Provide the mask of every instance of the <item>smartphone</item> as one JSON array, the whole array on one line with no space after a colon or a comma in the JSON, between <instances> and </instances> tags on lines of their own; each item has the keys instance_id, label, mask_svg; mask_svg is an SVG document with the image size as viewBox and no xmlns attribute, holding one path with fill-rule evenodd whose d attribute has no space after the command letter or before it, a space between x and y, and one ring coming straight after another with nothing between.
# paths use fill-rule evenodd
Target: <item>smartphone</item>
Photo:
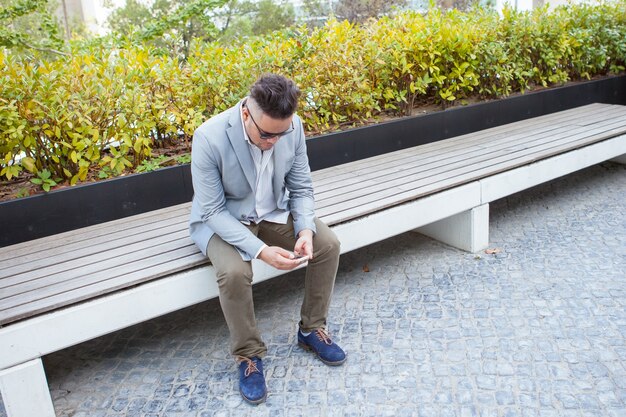
<instances>
[{"instance_id":1,"label":"smartphone","mask_svg":"<svg viewBox=\"0 0 626 417\"><path fill-rule=\"evenodd\" d=\"M298 263L305 263L307 260L308 262L308 256L304 255L299 255L294 253L295 259Z\"/></svg>"}]
</instances>

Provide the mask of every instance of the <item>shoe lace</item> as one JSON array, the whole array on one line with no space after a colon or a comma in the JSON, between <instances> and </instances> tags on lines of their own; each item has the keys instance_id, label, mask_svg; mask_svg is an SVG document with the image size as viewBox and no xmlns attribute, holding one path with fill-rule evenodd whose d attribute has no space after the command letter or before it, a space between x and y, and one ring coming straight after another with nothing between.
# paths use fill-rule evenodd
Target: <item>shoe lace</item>
<instances>
[{"instance_id":1,"label":"shoe lace","mask_svg":"<svg viewBox=\"0 0 626 417\"><path fill-rule=\"evenodd\" d=\"M256 363L250 359L245 357L239 356L237 358L238 363L239 362L247 362L247 366L245 371L244 372L245 377L247 377L251 374L255 372L260 372L260 371L257 367Z\"/></svg>"},{"instance_id":2,"label":"shoe lace","mask_svg":"<svg viewBox=\"0 0 626 417\"><path fill-rule=\"evenodd\" d=\"M327 345L331 345L332 341L329 334L328 333L325 329L316 329L316 334L319 340L323 342Z\"/></svg>"}]
</instances>

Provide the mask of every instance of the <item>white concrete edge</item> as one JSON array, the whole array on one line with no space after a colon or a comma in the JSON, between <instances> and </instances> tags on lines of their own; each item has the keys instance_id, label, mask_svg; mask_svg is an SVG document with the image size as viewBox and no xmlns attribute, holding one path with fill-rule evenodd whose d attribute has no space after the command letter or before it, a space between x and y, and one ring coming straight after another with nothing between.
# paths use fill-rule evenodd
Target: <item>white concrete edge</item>
<instances>
[{"instance_id":1,"label":"white concrete edge","mask_svg":"<svg viewBox=\"0 0 626 417\"><path fill-rule=\"evenodd\" d=\"M217 296L217 285L213 286L215 280L209 279L212 268L201 267L184 272L73 306L42 315L0 328L0 369L4 369L15 365L80 343L206 300Z\"/></svg>"},{"instance_id":2,"label":"white concrete edge","mask_svg":"<svg viewBox=\"0 0 626 417\"><path fill-rule=\"evenodd\" d=\"M218 289L212 267L206 266L186 271L132 288L0 328L0 371L42 356L157 317L217 297ZM342 243L341 253L345 253L472 208L479 204L479 184L475 182L411 202L333 227ZM252 261L255 274L254 282L258 283L285 273L272 268L260 261Z\"/></svg>"},{"instance_id":3,"label":"white concrete edge","mask_svg":"<svg viewBox=\"0 0 626 417\"><path fill-rule=\"evenodd\" d=\"M479 181L481 185L481 203L488 203L565 175L614 158L626 153L626 135L622 135L607 140L559 155L528 165L488 177Z\"/></svg>"},{"instance_id":4,"label":"white concrete edge","mask_svg":"<svg viewBox=\"0 0 626 417\"><path fill-rule=\"evenodd\" d=\"M429 196L364 217L348 223L338 225L333 229L341 242L341 252L345 253L400 234L465 211L480 205L480 183L473 182Z\"/></svg>"}]
</instances>

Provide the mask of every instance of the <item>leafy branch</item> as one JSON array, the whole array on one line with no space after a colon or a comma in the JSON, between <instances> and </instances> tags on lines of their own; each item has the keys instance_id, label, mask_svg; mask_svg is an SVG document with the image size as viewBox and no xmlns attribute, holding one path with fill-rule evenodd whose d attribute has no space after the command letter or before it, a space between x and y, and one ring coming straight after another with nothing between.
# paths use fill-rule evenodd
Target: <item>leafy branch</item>
<instances>
[{"instance_id":1,"label":"leafy branch","mask_svg":"<svg viewBox=\"0 0 626 417\"><path fill-rule=\"evenodd\" d=\"M0 46L8 48L21 48L67 56L68 54L59 50L66 44L60 35L59 27L52 14L47 11L48 0L19 0L13 5L5 7L0 9ZM31 29L28 24L23 23L27 19L31 25L35 22L35 27Z\"/></svg>"}]
</instances>

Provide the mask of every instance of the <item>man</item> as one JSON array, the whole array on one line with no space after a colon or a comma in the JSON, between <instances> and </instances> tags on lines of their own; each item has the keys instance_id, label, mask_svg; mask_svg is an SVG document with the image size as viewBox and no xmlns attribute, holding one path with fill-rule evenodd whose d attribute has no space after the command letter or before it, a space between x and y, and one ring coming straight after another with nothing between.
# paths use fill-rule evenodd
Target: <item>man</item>
<instances>
[{"instance_id":1,"label":"man","mask_svg":"<svg viewBox=\"0 0 626 417\"><path fill-rule=\"evenodd\" d=\"M282 76L270 74L260 77L252 87L249 95L232 108L203 123L194 133L191 165L194 193L190 222L190 233L193 240L213 264L218 282L220 303L230 332L231 352L239 363L239 387L244 400L254 404L263 402L266 397L266 387L261 359L268 351L257 328L253 305L251 259L259 259L281 270L290 270L307 261L305 291L297 337L300 346L315 353L327 365L341 365L347 357L342 349L332 341L325 328L329 305L339 261L339 243L333 232L314 216L314 197L302 123L295 113L300 92L292 81Z\"/></svg>"}]
</instances>

